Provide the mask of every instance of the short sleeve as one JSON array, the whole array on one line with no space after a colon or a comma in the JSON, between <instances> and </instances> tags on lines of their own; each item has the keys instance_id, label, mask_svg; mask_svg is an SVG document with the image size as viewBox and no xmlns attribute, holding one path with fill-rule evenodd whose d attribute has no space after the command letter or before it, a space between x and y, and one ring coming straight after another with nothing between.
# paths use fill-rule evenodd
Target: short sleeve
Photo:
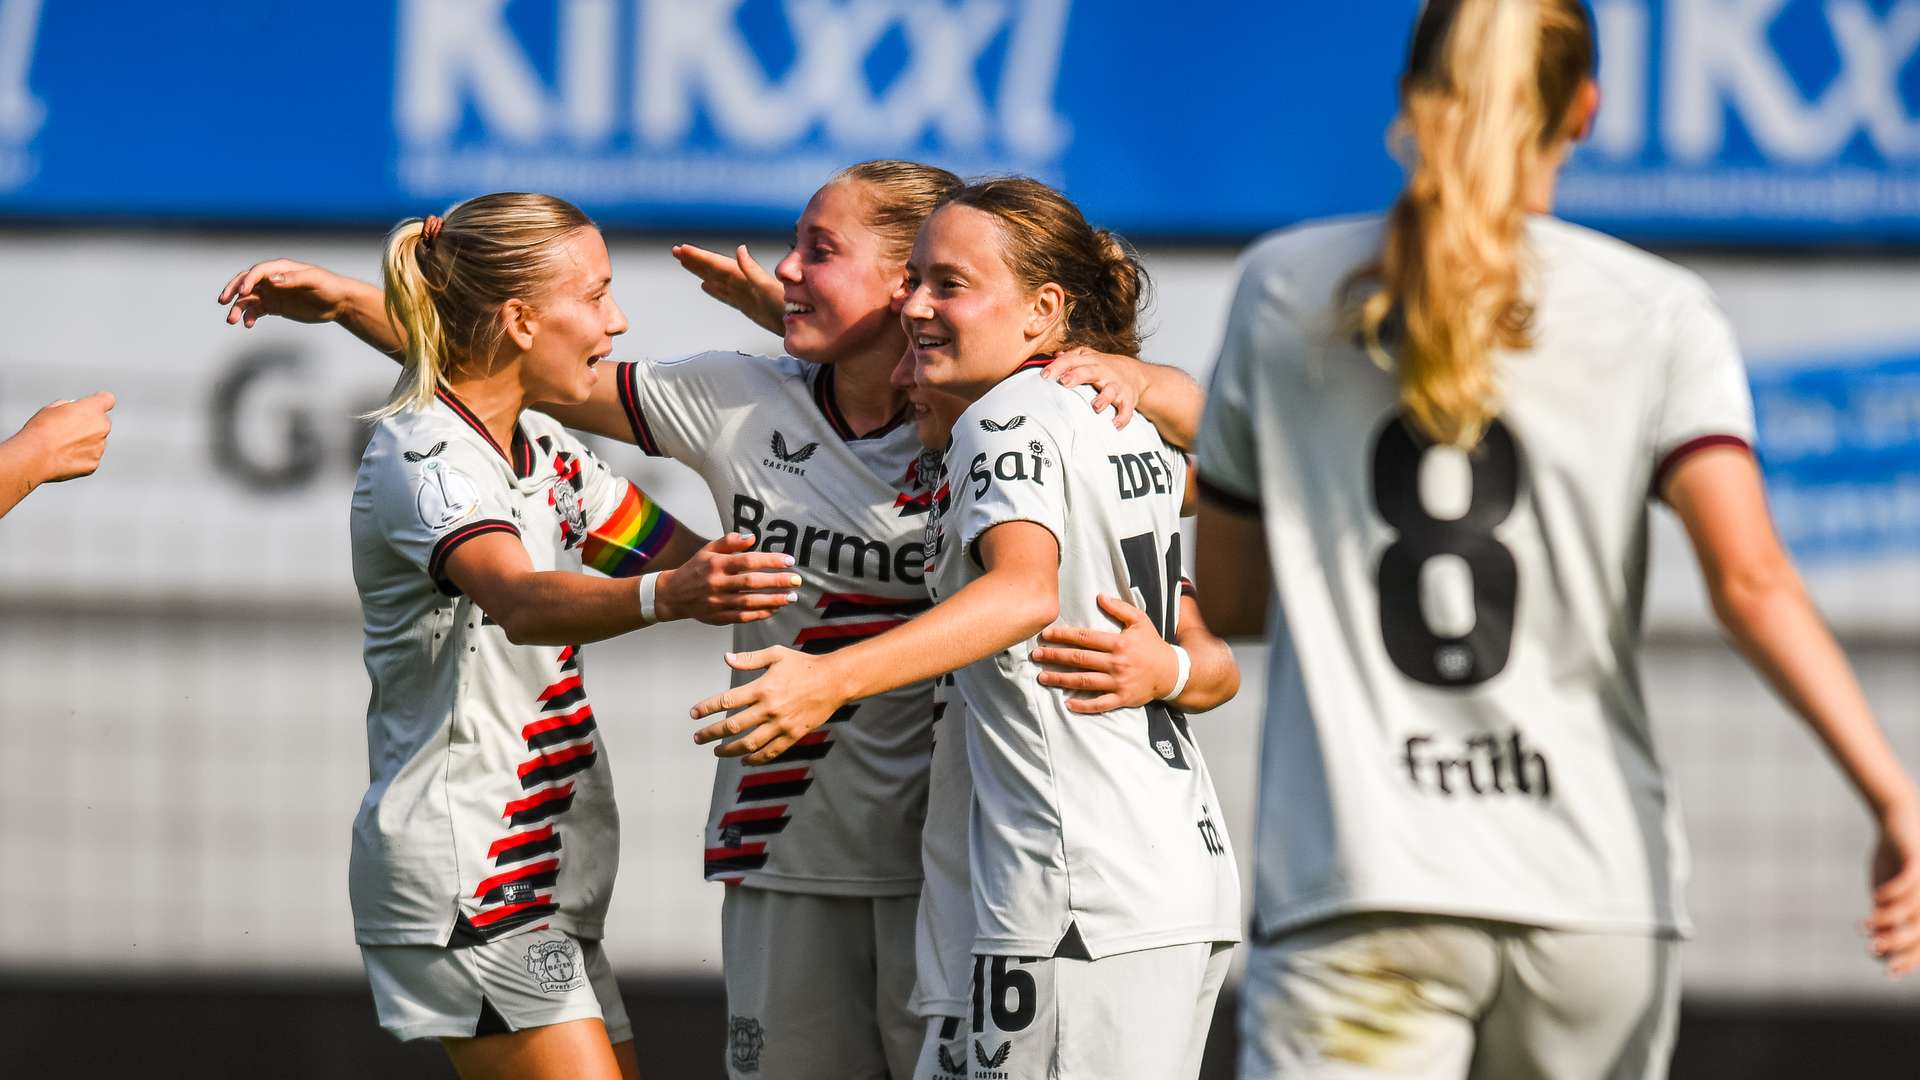
<instances>
[{"instance_id":1,"label":"short sleeve","mask_svg":"<svg viewBox=\"0 0 1920 1080\"><path fill-rule=\"evenodd\" d=\"M1205 411L1195 448L1200 496L1241 512L1258 512L1259 506L1258 452L1255 439L1252 378L1256 368L1255 361L1260 335L1255 331L1262 303L1256 283L1257 264L1247 269L1237 290L1220 353L1211 376Z\"/></svg>"},{"instance_id":2,"label":"short sleeve","mask_svg":"<svg viewBox=\"0 0 1920 1080\"><path fill-rule=\"evenodd\" d=\"M994 416L971 410L957 424L951 461L959 474L949 478L959 510L955 531L964 550L977 566L981 565L975 546L980 537L991 527L1015 521L1030 521L1048 529L1060 545L1063 557L1066 551L1065 457L1060 442L1038 417L1021 414Z\"/></svg>"},{"instance_id":3,"label":"short sleeve","mask_svg":"<svg viewBox=\"0 0 1920 1080\"><path fill-rule=\"evenodd\" d=\"M604 462L583 448L578 459L582 482L582 499L588 522L588 535L582 547L582 562L587 566L611 577L636 577L661 552L680 527L676 520L628 479L615 475Z\"/></svg>"},{"instance_id":4,"label":"short sleeve","mask_svg":"<svg viewBox=\"0 0 1920 1080\"><path fill-rule=\"evenodd\" d=\"M457 596L458 590L444 575L445 562L457 548L471 540L494 533L520 534L514 522L512 494L500 479L501 466L480 455L493 452L461 440L436 439L430 444L412 448L396 439L373 474L371 506L390 548L430 577L441 592Z\"/></svg>"},{"instance_id":5,"label":"short sleeve","mask_svg":"<svg viewBox=\"0 0 1920 1080\"><path fill-rule=\"evenodd\" d=\"M619 363L615 371L618 396L634 435L634 442L648 455L672 458L692 465L702 459L715 441L728 411L752 406L756 399L764 397L769 378L775 370L771 359L732 352L703 352L677 358Z\"/></svg>"},{"instance_id":6,"label":"short sleeve","mask_svg":"<svg viewBox=\"0 0 1920 1080\"><path fill-rule=\"evenodd\" d=\"M1658 494L1673 469L1691 453L1714 446L1751 447L1754 434L1753 408L1747 375L1731 325L1704 286L1684 299L1674 321L1669 354L1652 433L1653 491Z\"/></svg>"}]
</instances>

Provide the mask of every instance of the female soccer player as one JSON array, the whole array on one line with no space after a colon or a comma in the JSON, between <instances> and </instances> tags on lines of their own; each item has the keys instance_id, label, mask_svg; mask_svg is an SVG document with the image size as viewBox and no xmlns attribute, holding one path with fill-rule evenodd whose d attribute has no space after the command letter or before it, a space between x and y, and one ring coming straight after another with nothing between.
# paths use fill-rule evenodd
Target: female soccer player
<instances>
[{"instance_id":1,"label":"female soccer player","mask_svg":"<svg viewBox=\"0 0 1920 1080\"><path fill-rule=\"evenodd\" d=\"M766 554L724 556L721 543L703 549L633 486L614 475L556 423L525 406L586 400L598 377L596 366L628 323L609 293L611 269L600 234L576 207L547 195L501 194L470 199L440 218L403 222L387 242L384 304L407 338L404 377L375 427L355 484L351 532L355 575L365 616L371 784L354 825L349 881L357 934L381 1024L401 1038L440 1038L463 1077L637 1077L630 1026L599 942L617 860L618 829L608 768L583 683L579 644L686 616L716 623L763 621L794 599L790 558ZM578 573L587 564L610 577Z\"/></svg>"},{"instance_id":2,"label":"female soccer player","mask_svg":"<svg viewBox=\"0 0 1920 1080\"><path fill-rule=\"evenodd\" d=\"M1920 802L1774 535L1751 450L1751 404L1733 333L1699 278L1631 247L1548 217L1557 171L1597 109L1593 30L1579 0L1432 0L1418 22L1400 92L1409 179L1386 216L1301 227L1254 249L1234 301L1200 448L1199 580L1202 605L1217 633L1273 632L1262 767L1255 929L1242 1013L1242 1077L1662 1077L1673 1040L1686 863L1674 795L1655 752L1636 668L1650 499L1664 499L1685 522L1721 621L1750 659L1818 733L1875 814L1873 946L1897 975L1920 961Z\"/></svg>"},{"instance_id":3,"label":"female soccer player","mask_svg":"<svg viewBox=\"0 0 1920 1080\"><path fill-rule=\"evenodd\" d=\"M743 652L780 644L822 653L892 626L927 606L920 541L931 490L919 466L922 447L906 419L904 391L889 384L891 370L908 345L895 309L909 249L923 219L961 184L950 172L905 162L876 161L846 168L812 197L796 226L794 249L776 267L779 298L743 251L733 275L725 261L683 246L675 254L709 281L709 292L784 330L789 357L759 357L716 351L668 361L622 364L582 404L545 407L569 426L623 440L690 465L709 483L723 522L756 538L760 549L794 556L804 599L770 620L736 629L733 645ZM707 877L729 884L721 914L729 1013L728 1069L739 1080L756 1077L763 1057L794 1080L908 1076L921 1045L923 1022L909 1010L922 818L926 795L931 687L922 685L859 703L786 765L753 769L727 759L717 768L707 835ZM237 274L220 294L230 321L250 325L264 313L310 322L336 321L383 352L399 353L405 334L388 319L374 287L288 260L273 260ZM1060 376L1100 383L1105 400L1183 415L1199 391L1178 371L1109 359L1062 357Z\"/></svg>"},{"instance_id":4,"label":"female soccer player","mask_svg":"<svg viewBox=\"0 0 1920 1080\"><path fill-rule=\"evenodd\" d=\"M976 933L968 849L972 786L966 753L967 709L948 674L936 680L934 741L922 849L923 882L917 921L917 976L911 1006L928 1024L913 1080L968 1080L971 1034L963 1031L972 981L972 951ZM1187 582L1182 581L1176 645L1163 638L1148 614L1119 597L1097 596L1099 609L1122 628L1118 632L1063 625L1048 626L1031 655L1041 684L1081 694L1067 699L1067 710L1086 714L1147 705L1183 693L1182 664L1224 674L1183 697L1186 712L1207 710L1231 698L1238 688L1237 670L1226 643L1207 632ZM912 352L895 368L894 385L906 388L919 436L936 460L950 444L954 425L969 401L915 382ZM1056 379L1066 386L1075 376L1063 373ZM1083 372L1096 381L1108 373Z\"/></svg>"},{"instance_id":5,"label":"female soccer player","mask_svg":"<svg viewBox=\"0 0 1920 1080\"><path fill-rule=\"evenodd\" d=\"M1149 423L1118 429L1085 407L1089 388L1064 389L1041 378L1049 350L1077 344L1123 354L1135 352L1144 273L1112 235L1095 231L1063 196L1031 180L996 180L969 187L928 220L915 244L903 320L914 341L917 380L971 401L954 428L944 488L935 492L928 556L935 607L904 626L825 657L779 648L728 658L737 671L764 670L758 679L698 704L695 718L740 709L696 734L703 743L736 735L717 752L759 764L801 745L846 702L953 671L968 708L968 754L974 785L971 870L977 928L973 988L973 1057L977 1067L1011 1077L1179 1078L1196 1076L1212 1006L1237 932L1237 881L1207 770L1180 714L1160 703L1087 717L1067 708L1067 693L1039 686L1032 639L1058 618L1088 626L1102 621L1099 594L1136 595L1163 635L1176 628L1183 465ZM1216 664L1193 671L1173 702L1214 695L1231 675Z\"/></svg>"}]
</instances>

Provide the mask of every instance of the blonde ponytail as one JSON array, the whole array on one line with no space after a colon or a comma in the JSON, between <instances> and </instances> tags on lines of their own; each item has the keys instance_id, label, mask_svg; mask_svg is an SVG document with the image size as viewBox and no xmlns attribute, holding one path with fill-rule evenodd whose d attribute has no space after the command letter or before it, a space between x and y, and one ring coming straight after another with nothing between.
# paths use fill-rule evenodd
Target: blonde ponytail
<instances>
[{"instance_id":1,"label":"blonde ponytail","mask_svg":"<svg viewBox=\"0 0 1920 1080\"><path fill-rule=\"evenodd\" d=\"M1381 258L1358 276L1374 287L1356 309L1357 328L1377 362L1397 368L1401 398L1416 425L1440 444L1474 446L1499 410L1499 390L1492 363L1495 349L1523 350L1531 343L1532 310L1524 294L1524 241L1529 193L1536 189L1577 87L1592 72L1592 31L1579 0L1431 0L1419 23L1401 90L1401 114L1395 134L1410 160L1407 184L1389 215Z\"/></svg>"},{"instance_id":2,"label":"blonde ponytail","mask_svg":"<svg viewBox=\"0 0 1920 1080\"><path fill-rule=\"evenodd\" d=\"M558 244L577 229L594 227L592 221L573 204L553 196L522 193L495 193L470 199L453 207L428 235L428 218L403 220L387 237L383 266L384 306L390 322L406 336L402 375L388 403L367 418L375 420L432 404L437 388L457 372L491 362L504 330L498 318L501 306L514 297L532 302L545 296L562 257Z\"/></svg>"}]
</instances>

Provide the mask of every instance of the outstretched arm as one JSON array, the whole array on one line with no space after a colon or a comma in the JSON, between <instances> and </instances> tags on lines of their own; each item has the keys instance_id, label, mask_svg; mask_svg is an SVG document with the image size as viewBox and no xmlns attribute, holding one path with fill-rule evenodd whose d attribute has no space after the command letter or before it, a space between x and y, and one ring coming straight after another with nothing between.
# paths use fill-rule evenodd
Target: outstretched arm
<instances>
[{"instance_id":1,"label":"outstretched arm","mask_svg":"<svg viewBox=\"0 0 1920 1080\"><path fill-rule=\"evenodd\" d=\"M1273 585L1263 526L1257 507L1250 508L1228 500L1199 484L1201 491L1197 515L1195 571L1199 608L1213 632L1226 639L1256 637L1265 633Z\"/></svg>"},{"instance_id":2,"label":"outstretched arm","mask_svg":"<svg viewBox=\"0 0 1920 1080\"><path fill-rule=\"evenodd\" d=\"M771 761L824 722L842 705L953 671L1031 638L1058 616L1059 547L1052 531L1030 521L1012 521L990 527L977 542L986 573L925 613L885 633L824 656L812 656L782 647L726 656L735 670L764 670L756 680L702 701L690 711L695 721L729 710L734 714L695 732L697 744L737 737L714 748L718 756L743 756L751 766ZM956 551L947 557L967 557Z\"/></svg>"},{"instance_id":3,"label":"outstretched arm","mask_svg":"<svg viewBox=\"0 0 1920 1080\"><path fill-rule=\"evenodd\" d=\"M1696 552L1717 617L1743 653L1820 738L1878 821L1880 838L1872 860L1873 910L1867 922L1874 953L1882 958L1890 974L1901 975L1920 967L1920 794L1888 744L1842 650L1813 605L1768 516L1759 466L1745 449L1723 447L1696 452L1675 466L1662 494L1682 519Z\"/></svg>"},{"instance_id":4,"label":"outstretched arm","mask_svg":"<svg viewBox=\"0 0 1920 1080\"><path fill-rule=\"evenodd\" d=\"M576 572L535 570L522 543L516 537L495 533L467 541L446 557L445 576L501 627L515 644L583 644L616 636L658 622L692 619L715 625L761 621L793 600L800 579L790 571L790 556L746 552L752 541L735 533L699 548L690 558L672 543L642 570L680 561L676 568L662 573L656 583L655 618L650 622L642 617L638 577L604 578Z\"/></svg>"},{"instance_id":5,"label":"outstretched arm","mask_svg":"<svg viewBox=\"0 0 1920 1080\"><path fill-rule=\"evenodd\" d=\"M298 323L337 323L377 351L398 362L404 358L405 332L389 320L381 287L312 265L278 258L253 265L230 280L219 296L219 303L229 304L227 323L251 328L262 316L275 315ZM543 403L536 407L569 427L629 443L635 442L610 371L598 379L588 400L574 405Z\"/></svg>"},{"instance_id":6,"label":"outstretched arm","mask_svg":"<svg viewBox=\"0 0 1920 1080\"><path fill-rule=\"evenodd\" d=\"M76 401L55 401L37 411L16 434L0 443L0 518L40 485L78 478L95 472L103 455L112 424L107 414L116 404L112 393L100 392Z\"/></svg>"},{"instance_id":7,"label":"outstretched arm","mask_svg":"<svg viewBox=\"0 0 1920 1080\"><path fill-rule=\"evenodd\" d=\"M1173 645L1164 639L1147 613L1121 599L1103 595L1096 599L1103 612L1122 626L1119 632L1051 625L1040 634L1047 645L1033 650L1034 661L1050 666L1037 677L1042 685L1083 694L1067 698L1067 708L1078 713L1099 713L1164 700L1187 712L1206 712L1226 702L1238 692L1239 672L1229 646L1208 631L1193 597L1182 596L1176 644L1190 657L1189 677L1180 693L1172 696L1180 669Z\"/></svg>"}]
</instances>

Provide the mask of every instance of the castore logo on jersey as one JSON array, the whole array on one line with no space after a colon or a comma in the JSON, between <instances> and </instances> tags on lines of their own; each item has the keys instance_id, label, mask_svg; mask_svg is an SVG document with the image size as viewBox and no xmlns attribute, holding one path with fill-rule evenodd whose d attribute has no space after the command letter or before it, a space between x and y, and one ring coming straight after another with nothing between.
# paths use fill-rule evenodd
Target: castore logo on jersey
<instances>
[{"instance_id":1,"label":"castore logo on jersey","mask_svg":"<svg viewBox=\"0 0 1920 1080\"><path fill-rule=\"evenodd\" d=\"M763 464L773 469L798 475L805 475L805 470L797 466L813 457L820 444L816 442L809 442L795 449L789 449L782 433L776 430L772 435L770 445L772 457L763 460Z\"/></svg>"}]
</instances>

